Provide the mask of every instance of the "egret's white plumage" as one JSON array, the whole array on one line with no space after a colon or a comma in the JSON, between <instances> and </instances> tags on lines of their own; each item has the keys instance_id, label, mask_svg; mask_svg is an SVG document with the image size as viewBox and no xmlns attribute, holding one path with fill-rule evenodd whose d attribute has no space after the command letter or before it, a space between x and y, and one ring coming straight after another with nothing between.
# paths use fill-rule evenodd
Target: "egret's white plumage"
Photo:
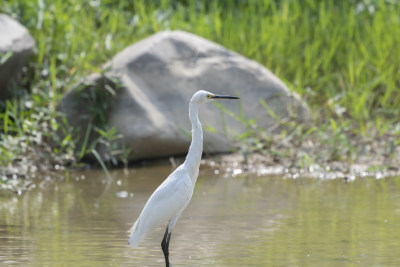
<instances>
[{"instance_id":1,"label":"egret's white plumage","mask_svg":"<svg viewBox=\"0 0 400 267\"><path fill-rule=\"evenodd\" d=\"M139 218L135 223L132 229L129 241L129 245L134 248L138 246L140 241L144 238L147 233L159 227L167 221L171 220L168 227L172 229L178 217L190 201L193 191L194 185L188 173L184 168L184 165L181 165L156 189L147 202Z\"/></svg>"},{"instance_id":2,"label":"egret's white plumage","mask_svg":"<svg viewBox=\"0 0 400 267\"><path fill-rule=\"evenodd\" d=\"M236 97L216 95L206 91L200 90L193 95L189 105L189 115L192 126L192 139L188 154L184 163L177 168L174 172L170 174L166 180L156 189L147 202L138 219L134 224L131 230L131 234L128 243L133 248L137 247L146 234L168 221L168 225L163 239L162 246L166 262L166 266L169 266L168 250L169 242L172 230L182 212L188 204L192 196L194 187L197 179L203 148L203 133L201 124L198 118L198 109L200 104L218 99L239 99Z\"/></svg>"}]
</instances>

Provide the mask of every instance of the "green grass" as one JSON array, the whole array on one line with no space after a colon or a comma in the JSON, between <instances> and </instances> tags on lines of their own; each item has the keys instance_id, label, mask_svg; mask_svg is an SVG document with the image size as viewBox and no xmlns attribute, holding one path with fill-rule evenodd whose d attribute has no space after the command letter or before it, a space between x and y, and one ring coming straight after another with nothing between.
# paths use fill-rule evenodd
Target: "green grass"
<instances>
[{"instance_id":1,"label":"green grass","mask_svg":"<svg viewBox=\"0 0 400 267\"><path fill-rule=\"evenodd\" d=\"M28 98L33 100L33 108L19 109L14 99L2 108L0 118L3 128L1 141L3 150L9 136L23 137L26 133L24 122L29 121L34 125L37 119L32 117L34 109L46 109L51 122L55 116L54 110L63 93L72 88L76 82L91 72L101 72L101 65L125 47L158 31L180 29L205 37L254 60L267 67L279 77L294 91L300 94L312 109L315 120L312 133L306 135L330 147L328 160L352 160L363 148L355 149L356 143L351 145L351 140L358 139L362 143L379 136L392 152L400 142L400 3L396 1L373 0L369 1L300 0L282 1L269 0L259 1L204 1L184 0L136 1L24 0L9 0L0 2L0 12L9 14L27 27L38 44L21 87L30 90ZM308 130L295 126L281 135L282 139L288 138L296 143ZM264 145L271 143L270 136L257 130L255 138ZM69 129L66 137L72 150L74 138ZM309 162L309 154L305 153L302 162ZM55 149L62 150L61 139ZM77 159L87 152L78 151ZM17 118L10 122L9 117Z\"/></svg>"}]
</instances>

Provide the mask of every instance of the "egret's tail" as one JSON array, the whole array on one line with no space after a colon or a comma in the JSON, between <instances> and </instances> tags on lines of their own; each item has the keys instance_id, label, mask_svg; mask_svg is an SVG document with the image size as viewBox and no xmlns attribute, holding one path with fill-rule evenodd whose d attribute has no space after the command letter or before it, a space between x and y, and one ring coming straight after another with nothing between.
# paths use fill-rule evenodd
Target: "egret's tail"
<instances>
[{"instance_id":1,"label":"egret's tail","mask_svg":"<svg viewBox=\"0 0 400 267\"><path fill-rule=\"evenodd\" d=\"M142 239L144 238L143 234L136 230L138 230L138 226L140 218L134 223L134 224L132 227L129 231L131 232L130 237L128 243L128 245L134 248L138 247L139 244Z\"/></svg>"}]
</instances>

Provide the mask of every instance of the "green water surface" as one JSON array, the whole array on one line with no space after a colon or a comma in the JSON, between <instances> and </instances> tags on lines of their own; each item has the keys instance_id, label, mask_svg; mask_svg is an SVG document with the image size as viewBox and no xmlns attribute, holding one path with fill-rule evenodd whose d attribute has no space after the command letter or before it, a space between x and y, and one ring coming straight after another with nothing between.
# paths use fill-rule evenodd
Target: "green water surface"
<instances>
[{"instance_id":1,"label":"green water surface","mask_svg":"<svg viewBox=\"0 0 400 267\"><path fill-rule=\"evenodd\" d=\"M382 179L358 178L348 184L340 180L323 180L310 178L288 179L277 177L236 176L217 174L211 169L202 168L192 200L178 222L173 232L170 247L170 259L174 266L400 266L400 178L396 177ZM37 182L36 188L20 195L0 191L0 266L165 266L160 244L165 229L150 233L137 249L131 249L127 244L128 235L127 231L136 219L151 193L171 171L169 165L131 170L126 174L122 171L112 172L113 180L108 180L101 171L74 172L69 175L69 179L55 182Z\"/></svg>"}]
</instances>

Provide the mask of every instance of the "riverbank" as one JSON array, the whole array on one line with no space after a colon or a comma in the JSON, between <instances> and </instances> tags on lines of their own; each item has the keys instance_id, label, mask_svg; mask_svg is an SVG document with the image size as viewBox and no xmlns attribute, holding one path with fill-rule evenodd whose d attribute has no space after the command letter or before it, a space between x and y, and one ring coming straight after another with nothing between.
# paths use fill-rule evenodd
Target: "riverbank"
<instances>
[{"instance_id":1,"label":"riverbank","mask_svg":"<svg viewBox=\"0 0 400 267\"><path fill-rule=\"evenodd\" d=\"M259 154L254 154L248 155L246 160L243 154L233 153L203 160L203 164L215 169L216 173L227 173L234 176L241 175L255 175L259 177L272 176L280 176L285 179L286 178L292 179L303 178L332 179L341 179L345 182L351 182L358 178L369 177L373 177L377 179L381 179L400 175L400 169L395 166L390 166L384 167L377 162L373 165L368 161L361 163L355 163L351 165L344 162L331 162L323 165L315 164L311 165L306 168L292 167L288 161L286 165L279 164L269 157L266 157Z\"/></svg>"},{"instance_id":2,"label":"riverbank","mask_svg":"<svg viewBox=\"0 0 400 267\"><path fill-rule=\"evenodd\" d=\"M0 3L0 13L9 14L28 28L37 44L30 62L23 72L21 82L15 89L15 96L0 105L0 186L5 187L39 176L46 179L71 167L80 166L88 154L94 153L90 143L79 149L76 140L76 130L68 126L62 115L57 112L57 106L64 93L73 88L84 77L92 73L102 73L101 66L125 47L154 33L164 30L184 30L211 40L264 65L281 79L309 105L313 118L311 125L299 125L290 118L275 117L277 127L262 130L254 120L247 123L248 132L234 138L238 155L242 155L244 163L254 156L254 165L281 166L283 170L294 168L299 171L332 168L338 164L343 173L354 173L351 168L360 165L369 172L395 172L399 166L400 122L400 21L400 5L386 1L365 2L304 1L204 2L168 0L155 4L147 4L137 1L120 1L113 3L94 1L86 3L55 1L26 1L10 0ZM112 141L118 134L108 129L93 128L94 132L103 134L103 142L112 148ZM119 151L119 160L127 165L125 151ZM115 167L114 162L99 162L107 168ZM233 162L234 157L225 161Z\"/></svg>"},{"instance_id":3,"label":"riverbank","mask_svg":"<svg viewBox=\"0 0 400 267\"><path fill-rule=\"evenodd\" d=\"M239 175L263 177L270 176L279 176L285 179L310 178L320 179L324 180L329 179L341 179L345 182L351 182L358 178L373 177L377 179L381 179L400 175L400 164L397 159L389 161L384 156L365 156L354 162L336 161L308 164L304 167L293 163L300 159L288 158L283 158L279 159L275 156L271 155L264 155L259 153L253 152L249 154L245 154L238 152L222 154L204 157L201 163L201 168L208 168L212 170L215 175L234 177ZM35 185L38 179L45 184L52 183L52 181L69 179L70 173L78 170L83 171L85 170L102 169L98 164L82 164L78 167L68 167L60 162L43 162L39 160L35 160L31 157L27 157L20 161L18 160L6 170L2 175L2 182L0 182L0 189L11 191L18 194L24 191L28 191L36 187ZM132 163L126 167L121 167L126 170L125 173L131 173L138 169L147 168L150 166L171 165L172 170L184 161L184 157L170 157L170 158L159 159L152 161L144 161Z\"/></svg>"}]
</instances>

